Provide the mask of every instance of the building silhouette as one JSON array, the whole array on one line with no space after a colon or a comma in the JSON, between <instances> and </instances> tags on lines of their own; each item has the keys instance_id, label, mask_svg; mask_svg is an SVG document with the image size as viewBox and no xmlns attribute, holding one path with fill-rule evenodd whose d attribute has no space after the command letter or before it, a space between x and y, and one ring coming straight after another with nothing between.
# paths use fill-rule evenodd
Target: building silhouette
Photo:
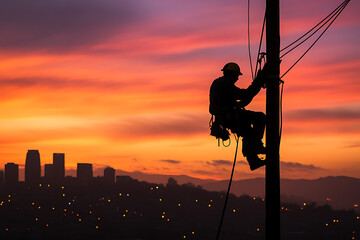
<instances>
[{"instance_id":1,"label":"building silhouette","mask_svg":"<svg viewBox=\"0 0 360 240\"><path fill-rule=\"evenodd\" d=\"M104 169L104 178L105 182L112 184L115 183L115 169L110 167L108 167Z\"/></svg>"},{"instance_id":2,"label":"building silhouette","mask_svg":"<svg viewBox=\"0 0 360 240\"><path fill-rule=\"evenodd\" d=\"M53 182L54 178L54 165L52 164L45 164L44 167L44 174L45 180L49 182Z\"/></svg>"},{"instance_id":3,"label":"building silhouette","mask_svg":"<svg viewBox=\"0 0 360 240\"><path fill-rule=\"evenodd\" d=\"M54 181L59 182L60 182L64 181L65 175L65 154L63 153L53 153L53 167Z\"/></svg>"},{"instance_id":4,"label":"building silhouette","mask_svg":"<svg viewBox=\"0 0 360 240\"><path fill-rule=\"evenodd\" d=\"M2 170L0 170L0 185L4 185L4 171Z\"/></svg>"},{"instance_id":5,"label":"building silhouette","mask_svg":"<svg viewBox=\"0 0 360 240\"><path fill-rule=\"evenodd\" d=\"M93 171L92 164L86 163L78 163L77 166L77 179L80 181L87 181L93 178Z\"/></svg>"},{"instance_id":6,"label":"building silhouette","mask_svg":"<svg viewBox=\"0 0 360 240\"><path fill-rule=\"evenodd\" d=\"M19 175L19 171L18 164L11 163L7 163L6 165L5 163L5 184L8 186L13 186L18 183Z\"/></svg>"},{"instance_id":7,"label":"building silhouette","mask_svg":"<svg viewBox=\"0 0 360 240\"><path fill-rule=\"evenodd\" d=\"M129 176L119 175L121 176L116 176L116 184L119 184L126 185L134 182L134 179Z\"/></svg>"},{"instance_id":8,"label":"building silhouette","mask_svg":"<svg viewBox=\"0 0 360 240\"><path fill-rule=\"evenodd\" d=\"M37 150L28 150L26 158L25 169L25 183L32 185L35 184L39 183L41 178L41 173L40 158L39 151Z\"/></svg>"}]
</instances>

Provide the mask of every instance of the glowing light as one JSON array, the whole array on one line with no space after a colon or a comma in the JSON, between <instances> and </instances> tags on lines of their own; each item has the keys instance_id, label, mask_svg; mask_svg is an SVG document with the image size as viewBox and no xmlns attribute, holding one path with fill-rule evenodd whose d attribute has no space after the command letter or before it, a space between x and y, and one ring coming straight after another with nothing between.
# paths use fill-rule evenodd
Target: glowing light
<instances>
[{"instance_id":1,"label":"glowing light","mask_svg":"<svg viewBox=\"0 0 360 240\"><path fill-rule=\"evenodd\" d=\"M234 214L236 211L234 208L233 210Z\"/></svg>"},{"instance_id":2,"label":"glowing light","mask_svg":"<svg viewBox=\"0 0 360 240\"><path fill-rule=\"evenodd\" d=\"M96 226L96 230L97 229L100 227Z\"/></svg>"},{"instance_id":3,"label":"glowing light","mask_svg":"<svg viewBox=\"0 0 360 240\"><path fill-rule=\"evenodd\" d=\"M178 206L180 207L181 205L179 202Z\"/></svg>"},{"instance_id":4,"label":"glowing light","mask_svg":"<svg viewBox=\"0 0 360 240\"><path fill-rule=\"evenodd\" d=\"M327 223L325 224L326 228L329 224Z\"/></svg>"},{"instance_id":5,"label":"glowing light","mask_svg":"<svg viewBox=\"0 0 360 240\"><path fill-rule=\"evenodd\" d=\"M358 206L358 204L354 204L354 207L357 208Z\"/></svg>"},{"instance_id":6,"label":"glowing light","mask_svg":"<svg viewBox=\"0 0 360 240\"><path fill-rule=\"evenodd\" d=\"M259 230L261 229L257 228L257 232L261 231Z\"/></svg>"},{"instance_id":7,"label":"glowing light","mask_svg":"<svg viewBox=\"0 0 360 240\"><path fill-rule=\"evenodd\" d=\"M81 219L79 219L79 222L81 222Z\"/></svg>"},{"instance_id":8,"label":"glowing light","mask_svg":"<svg viewBox=\"0 0 360 240\"><path fill-rule=\"evenodd\" d=\"M306 206L306 203L302 204L305 206Z\"/></svg>"},{"instance_id":9,"label":"glowing light","mask_svg":"<svg viewBox=\"0 0 360 240\"><path fill-rule=\"evenodd\" d=\"M65 197L65 194L62 194L63 197Z\"/></svg>"},{"instance_id":10,"label":"glowing light","mask_svg":"<svg viewBox=\"0 0 360 240\"><path fill-rule=\"evenodd\" d=\"M162 200L160 197L159 201L161 202Z\"/></svg>"}]
</instances>

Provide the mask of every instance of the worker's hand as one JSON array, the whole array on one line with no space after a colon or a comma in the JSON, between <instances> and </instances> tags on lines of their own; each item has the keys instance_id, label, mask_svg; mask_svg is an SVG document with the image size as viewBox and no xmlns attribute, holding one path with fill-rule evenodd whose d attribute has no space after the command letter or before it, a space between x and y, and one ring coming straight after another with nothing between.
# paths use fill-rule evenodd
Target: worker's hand
<instances>
[{"instance_id":1,"label":"worker's hand","mask_svg":"<svg viewBox=\"0 0 360 240\"><path fill-rule=\"evenodd\" d=\"M255 80L254 78L254 83L257 84L261 85L264 89L266 86L266 81L268 73L268 67L267 63L266 63L263 68L259 70L257 74Z\"/></svg>"}]
</instances>

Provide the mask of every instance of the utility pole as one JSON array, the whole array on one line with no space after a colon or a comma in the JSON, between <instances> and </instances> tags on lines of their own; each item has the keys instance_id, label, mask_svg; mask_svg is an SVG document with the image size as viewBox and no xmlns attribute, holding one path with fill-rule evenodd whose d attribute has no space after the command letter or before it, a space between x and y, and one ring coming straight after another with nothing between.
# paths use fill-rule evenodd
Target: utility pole
<instances>
[{"instance_id":1,"label":"utility pole","mask_svg":"<svg viewBox=\"0 0 360 240\"><path fill-rule=\"evenodd\" d=\"M267 62L269 73L269 78L267 83L266 98L266 113L267 117L266 138L266 143L267 153L266 157L268 161L266 167L266 189L265 194L266 216L265 225L266 223L265 236L265 240L280 240L280 172L279 149L280 143L279 128L280 124L279 99L280 94L279 89L279 85L280 63L279 59L280 47L280 21L279 0L266 0L266 42Z\"/></svg>"}]
</instances>

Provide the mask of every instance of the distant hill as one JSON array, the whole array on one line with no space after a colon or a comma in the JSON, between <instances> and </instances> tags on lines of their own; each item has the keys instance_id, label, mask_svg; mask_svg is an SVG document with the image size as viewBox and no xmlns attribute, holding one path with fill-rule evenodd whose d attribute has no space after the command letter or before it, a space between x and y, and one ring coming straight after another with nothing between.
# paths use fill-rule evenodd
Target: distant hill
<instances>
[{"instance_id":1,"label":"distant hill","mask_svg":"<svg viewBox=\"0 0 360 240\"><path fill-rule=\"evenodd\" d=\"M320 205L328 204L329 205L336 209L349 209L354 208L354 205L360 205L360 179L342 176L331 176L312 180L300 179L295 180L287 179L281 179L281 200L283 201L301 204L311 202L315 202ZM139 172L126 172L117 170L117 175L128 175L137 180L165 184L170 177L175 179L180 184L190 183L201 186L205 189L211 191L226 191L228 185L228 181L219 181L211 179L203 179L195 178L184 175L172 175L150 174ZM238 196L244 195L264 197L265 189L265 182L264 178L256 178L252 179L249 179L234 181L230 192ZM355 210L360 211L360 207L356 207Z\"/></svg>"},{"instance_id":2,"label":"distant hill","mask_svg":"<svg viewBox=\"0 0 360 240\"><path fill-rule=\"evenodd\" d=\"M360 179L343 176L330 176L312 180L300 179L293 180L289 179L281 179L281 201L300 204L312 202L315 202L320 205L324 205L327 204L336 209L353 209L355 204L360 205ZM145 181L151 183L166 184L169 178L172 178L176 180L178 184L182 184L191 183L197 186L198 185L209 191L226 191L228 184L228 180L220 181L212 179L201 179L183 175L172 175L150 174L139 172L128 172L120 170L116 170L116 175L126 175L131 177L140 181ZM246 195L260 197L264 197L265 189L265 182L264 178L256 178L252 179L248 179L235 181L232 183L231 192L237 196ZM102 175L104 169L94 169L94 176ZM360 207L355 207L356 211L360 212ZM67 173L74 174L67 170Z\"/></svg>"},{"instance_id":3,"label":"distant hill","mask_svg":"<svg viewBox=\"0 0 360 240\"><path fill-rule=\"evenodd\" d=\"M313 180L309 180L301 179L297 180L283 179L281 181L281 196L282 201L298 203L302 203L311 201L321 205L327 204L337 209L347 209L354 208L355 204L360 204L360 179L342 176L332 177L330 176ZM264 197L265 187L265 182L263 178L252 179L235 181L232 184L232 192L236 195L247 195ZM217 182L203 185L204 189L208 190L217 191L225 190L227 187L228 181L219 181ZM359 212L359 207L356 208Z\"/></svg>"}]
</instances>

